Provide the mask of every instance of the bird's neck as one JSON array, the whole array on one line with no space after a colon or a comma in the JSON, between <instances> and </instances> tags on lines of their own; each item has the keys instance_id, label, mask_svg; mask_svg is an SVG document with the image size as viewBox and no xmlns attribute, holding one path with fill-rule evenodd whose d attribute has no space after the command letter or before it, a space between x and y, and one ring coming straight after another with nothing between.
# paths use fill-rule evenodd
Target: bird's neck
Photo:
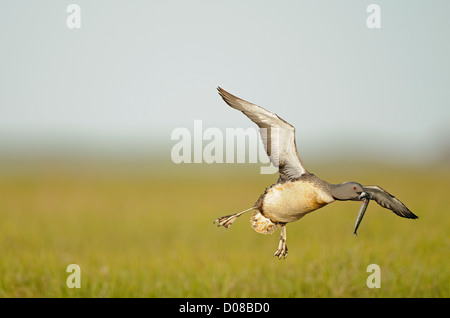
<instances>
[{"instance_id":1,"label":"bird's neck","mask_svg":"<svg viewBox=\"0 0 450 318\"><path fill-rule=\"evenodd\" d=\"M345 192L343 188L343 185L347 182L342 182L344 183L334 184L329 184L330 186L330 190L331 194L335 200L339 200L343 201L348 200L348 199Z\"/></svg>"}]
</instances>

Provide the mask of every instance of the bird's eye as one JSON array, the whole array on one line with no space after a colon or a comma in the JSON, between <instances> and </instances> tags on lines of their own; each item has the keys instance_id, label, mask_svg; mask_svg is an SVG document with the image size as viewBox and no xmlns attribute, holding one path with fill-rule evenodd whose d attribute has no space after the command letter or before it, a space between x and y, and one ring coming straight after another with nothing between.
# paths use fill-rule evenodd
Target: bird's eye
<instances>
[{"instance_id":1,"label":"bird's eye","mask_svg":"<svg viewBox=\"0 0 450 318\"><path fill-rule=\"evenodd\" d=\"M354 190L357 190L357 187L353 187Z\"/></svg>"}]
</instances>

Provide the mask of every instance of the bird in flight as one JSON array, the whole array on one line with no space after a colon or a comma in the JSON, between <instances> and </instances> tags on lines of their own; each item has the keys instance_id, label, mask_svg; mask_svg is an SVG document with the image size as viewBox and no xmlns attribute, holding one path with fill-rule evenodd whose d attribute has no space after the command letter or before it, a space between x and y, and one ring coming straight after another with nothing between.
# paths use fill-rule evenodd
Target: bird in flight
<instances>
[{"instance_id":1,"label":"bird in flight","mask_svg":"<svg viewBox=\"0 0 450 318\"><path fill-rule=\"evenodd\" d=\"M286 242L286 224L297 221L307 214L335 201L363 201L356 220L354 232L355 236L370 200L373 200L383 207L392 211L399 216L404 218L417 219L418 217L413 213L398 199L380 187L374 185L364 186L357 182L350 181L337 184L331 184L319 178L306 170L300 159L295 142L295 128L277 115L261 107L239 98L218 87L219 94L228 105L240 111L260 127L260 133L266 152L274 166L279 168L279 177L276 183L269 187L265 191L251 208L231 215L220 217L213 222L228 229L238 217L247 212L254 210L251 220L251 225L258 233L271 234L279 227L281 227L281 234L278 247L274 255L280 259L286 257L288 253Z\"/></svg>"}]
</instances>

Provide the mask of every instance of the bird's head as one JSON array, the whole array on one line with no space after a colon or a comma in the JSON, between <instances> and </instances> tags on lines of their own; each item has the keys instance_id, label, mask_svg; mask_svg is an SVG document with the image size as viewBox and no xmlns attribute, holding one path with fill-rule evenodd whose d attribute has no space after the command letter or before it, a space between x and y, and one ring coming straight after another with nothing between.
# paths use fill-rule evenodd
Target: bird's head
<instances>
[{"instance_id":1,"label":"bird's head","mask_svg":"<svg viewBox=\"0 0 450 318\"><path fill-rule=\"evenodd\" d=\"M360 201L367 196L365 191L364 193L364 189L362 185L356 182L350 181L352 182L345 182L340 184L334 185L332 185L331 193L334 198L334 199L343 201L347 200Z\"/></svg>"}]
</instances>

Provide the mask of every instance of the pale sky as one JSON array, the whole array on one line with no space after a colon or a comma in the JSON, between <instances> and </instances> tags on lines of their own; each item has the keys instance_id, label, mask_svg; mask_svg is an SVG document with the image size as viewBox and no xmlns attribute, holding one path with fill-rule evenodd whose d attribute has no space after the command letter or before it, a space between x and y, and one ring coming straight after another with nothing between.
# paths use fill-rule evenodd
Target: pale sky
<instances>
[{"instance_id":1,"label":"pale sky","mask_svg":"<svg viewBox=\"0 0 450 318\"><path fill-rule=\"evenodd\" d=\"M63 150L104 151L110 155L129 153L158 153L168 157L175 142L170 140L171 132L178 127L193 129L193 120L203 120L203 128L255 127L246 117L226 105L217 94L216 87L220 86L238 96L275 112L296 127L298 145L302 158L338 155L344 157L357 153L414 162L427 162L450 148L450 58L450 1L316 1L124 1L20 1L2 0L0 7L0 154ZM66 7L73 2L81 7L81 29L68 29ZM381 29L368 29L366 7L373 2L381 7Z\"/></svg>"}]
</instances>

